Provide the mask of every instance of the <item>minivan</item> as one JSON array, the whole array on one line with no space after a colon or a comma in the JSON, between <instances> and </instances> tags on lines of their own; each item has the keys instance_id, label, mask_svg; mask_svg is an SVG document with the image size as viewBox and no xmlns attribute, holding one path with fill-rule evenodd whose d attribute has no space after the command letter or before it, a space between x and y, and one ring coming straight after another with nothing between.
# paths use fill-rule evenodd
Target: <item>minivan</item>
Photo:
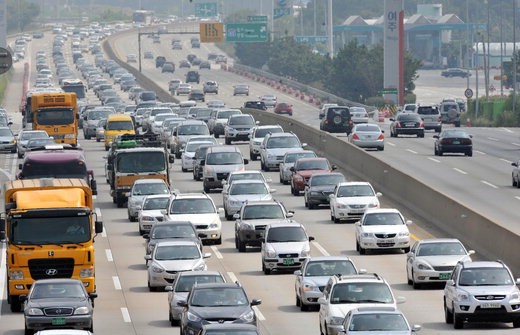
<instances>
[{"instance_id":1,"label":"minivan","mask_svg":"<svg viewBox=\"0 0 520 335\"><path fill-rule=\"evenodd\" d=\"M238 146L210 146L207 150L205 159L199 164L203 166L202 178L203 176L203 187L205 192L208 192L213 189L223 187L222 181L227 179L228 175L232 172L237 171L245 171L245 165L248 164L248 160L243 158Z\"/></svg>"},{"instance_id":2,"label":"minivan","mask_svg":"<svg viewBox=\"0 0 520 335\"><path fill-rule=\"evenodd\" d=\"M442 120L440 111L436 105L421 105L416 108L416 113L419 114L423 121L425 130L432 129L436 132L440 133L442 128Z\"/></svg>"}]
</instances>

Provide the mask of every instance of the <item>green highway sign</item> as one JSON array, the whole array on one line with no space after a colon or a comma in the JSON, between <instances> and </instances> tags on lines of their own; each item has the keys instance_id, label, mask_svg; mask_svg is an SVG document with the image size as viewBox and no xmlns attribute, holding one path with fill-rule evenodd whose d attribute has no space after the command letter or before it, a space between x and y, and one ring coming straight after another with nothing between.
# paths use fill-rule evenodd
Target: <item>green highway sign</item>
<instances>
[{"instance_id":1,"label":"green highway sign","mask_svg":"<svg viewBox=\"0 0 520 335\"><path fill-rule=\"evenodd\" d=\"M295 41L298 43L323 43L328 41L328 36L295 36Z\"/></svg>"},{"instance_id":2,"label":"green highway sign","mask_svg":"<svg viewBox=\"0 0 520 335\"><path fill-rule=\"evenodd\" d=\"M286 16L291 14L291 8L289 7L283 7L281 8L276 8L274 9L274 13L273 18L276 19L281 17Z\"/></svg>"},{"instance_id":3,"label":"green highway sign","mask_svg":"<svg viewBox=\"0 0 520 335\"><path fill-rule=\"evenodd\" d=\"M195 16L200 17L216 17L217 15L217 5L216 1L211 3L196 3L195 6Z\"/></svg>"},{"instance_id":4,"label":"green highway sign","mask_svg":"<svg viewBox=\"0 0 520 335\"><path fill-rule=\"evenodd\" d=\"M388 88L380 90L379 89L378 94L397 94L398 92L398 90L394 88Z\"/></svg>"},{"instance_id":5,"label":"green highway sign","mask_svg":"<svg viewBox=\"0 0 520 335\"><path fill-rule=\"evenodd\" d=\"M247 19L248 22L266 22L268 21L268 17L266 16L248 16Z\"/></svg>"},{"instance_id":6,"label":"green highway sign","mask_svg":"<svg viewBox=\"0 0 520 335\"><path fill-rule=\"evenodd\" d=\"M268 42L268 36L267 23L241 23L239 24L231 23L226 25L226 29L225 36L227 42Z\"/></svg>"}]
</instances>

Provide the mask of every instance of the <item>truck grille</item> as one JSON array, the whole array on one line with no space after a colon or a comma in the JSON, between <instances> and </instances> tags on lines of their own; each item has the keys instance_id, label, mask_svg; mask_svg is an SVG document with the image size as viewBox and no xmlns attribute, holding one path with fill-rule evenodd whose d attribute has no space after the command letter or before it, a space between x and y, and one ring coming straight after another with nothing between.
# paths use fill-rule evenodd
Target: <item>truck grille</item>
<instances>
[{"instance_id":1,"label":"truck grille","mask_svg":"<svg viewBox=\"0 0 520 335\"><path fill-rule=\"evenodd\" d=\"M32 259L28 262L30 273L32 278L36 280L40 279L59 278L71 278L73 273L74 267L74 259L70 258L58 258L56 259Z\"/></svg>"}]
</instances>

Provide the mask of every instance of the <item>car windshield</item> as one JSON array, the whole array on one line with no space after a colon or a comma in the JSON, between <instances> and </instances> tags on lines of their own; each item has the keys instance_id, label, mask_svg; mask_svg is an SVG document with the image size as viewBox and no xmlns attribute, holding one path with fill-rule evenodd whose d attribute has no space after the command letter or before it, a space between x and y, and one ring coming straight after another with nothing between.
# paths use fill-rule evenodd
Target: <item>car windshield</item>
<instances>
[{"instance_id":1,"label":"car windshield","mask_svg":"<svg viewBox=\"0 0 520 335\"><path fill-rule=\"evenodd\" d=\"M365 215L365 218L363 222L363 225L367 226L372 225L400 225L404 224L404 223L401 217L398 213L371 213Z\"/></svg>"},{"instance_id":2,"label":"car windshield","mask_svg":"<svg viewBox=\"0 0 520 335\"><path fill-rule=\"evenodd\" d=\"M269 149L282 148L299 148L302 146L297 138L292 136L287 136L289 137L278 137L270 138L265 146Z\"/></svg>"},{"instance_id":3,"label":"car windshield","mask_svg":"<svg viewBox=\"0 0 520 335\"><path fill-rule=\"evenodd\" d=\"M354 283L342 283L334 285L334 286L330 295L330 304L350 304L373 303L380 303L385 304L393 302L393 297L389 287L386 284L374 282L358 282Z\"/></svg>"},{"instance_id":4,"label":"car windshield","mask_svg":"<svg viewBox=\"0 0 520 335\"><path fill-rule=\"evenodd\" d=\"M417 112L418 114L425 115L436 115L439 113L437 108L435 107L427 106L429 107L423 106L425 107L418 107Z\"/></svg>"},{"instance_id":5,"label":"car windshield","mask_svg":"<svg viewBox=\"0 0 520 335\"><path fill-rule=\"evenodd\" d=\"M371 332L398 331L408 331L409 327L403 315L395 313L363 313L361 314L357 314L353 316L348 327L349 331Z\"/></svg>"},{"instance_id":6,"label":"car windshield","mask_svg":"<svg viewBox=\"0 0 520 335\"><path fill-rule=\"evenodd\" d=\"M190 225L184 224L162 224L154 226L151 236L152 239L180 238L196 238L196 233L193 225L189 224Z\"/></svg>"},{"instance_id":7,"label":"car windshield","mask_svg":"<svg viewBox=\"0 0 520 335\"><path fill-rule=\"evenodd\" d=\"M167 185L166 185L162 183L140 183L133 186L132 195L142 196L145 195L166 194L170 193L169 192Z\"/></svg>"},{"instance_id":8,"label":"car windshield","mask_svg":"<svg viewBox=\"0 0 520 335\"><path fill-rule=\"evenodd\" d=\"M293 163L300 158L309 158L316 157L316 155L312 152L297 152L299 153L294 153L286 154L284 163Z\"/></svg>"},{"instance_id":9,"label":"car windshield","mask_svg":"<svg viewBox=\"0 0 520 335\"><path fill-rule=\"evenodd\" d=\"M340 187L337 193L337 197L351 197L370 196L374 196L374 192L372 188L368 185L349 185L347 186L340 186Z\"/></svg>"},{"instance_id":10,"label":"car windshield","mask_svg":"<svg viewBox=\"0 0 520 335\"><path fill-rule=\"evenodd\" d=\"M237 152L219 152L215 153L211 153L207 154L206 161L206 165L230 165L243 164L243 159L241 153Z\"/></svg>"},{"instance_id":11,"label":"car windshield","mask_svg":"<svg viewBox=\"0 0 520 335\"><path fill-rule=\"evenodd\" d=\"M221 275L189 275L187 276L179 276L175 286L175 292L190 292L192 288L195 284L220 283L224 283L224 280Z\"/></svg>"},{"instance_id":12,"label":"car windshield","mask_svg":"<svg viewBox=\"0 0 520 335\"><path fill-rule=\"evenodd\" d=\"M166 245L164 246L157 246L155 249L155 260L178 260L197 259L201 258L200 250L197 245Z\"/></svg>"},{"instance_id":13,"label":"car windshield","mask_svg":"<svg viewBox=\"0 0 520 335\"><path fill-rule=\"evenodd\" d=\"M185 152L194 152L202 145L212 144L209 142L191 142L186 145Z\"/></svg>"},{"instance_id":14,"label":"car windshield","mask_svg":"<svg viewBox=\"0 0 520 335\"><path fill-rule=\"evenodd\" d=\"M267 188L264 183L241 183L239 184L233 183L229 191L230 195L236 195L259 194L268 194L269 192Z\"/></svg>"},{"instance_id":15,"label":"car windshield","mask_svg":"<svg viewBox=\"0 0 520 335\"><path fill-rule=\"evenodd\" d=\"M235 173L230 175L228 182L230 185L233 181L240 180L259 180L264 181L264 178L262 174L260 173Z\"/></svg>"},{"instance_id":16,"label":"car windshield","mask_svg":"<svg viewBox=\"0 0 520 335\"><path fill-rule=\"evenodd\" d=\"M257 138L263 138L269 133L280 133L284 131L282 129L278 127L273 127L275 128L261 128L256 130L254 135L256 139Z\"/></svg>"},{"instance_id":17,"label":"car windshield","mask_svg":"<svg viewBox=\"0 0 520 335\"><path fill-rule=\"evenodd\" d=\"M98 120L105 119L109 116L108 115L112 113L112 111L106 110L93 110L95 111L90 111L87 118L90 120Z\"/></svg>"},{"instance_id":18,"label":"car windshield","mask_svg":"<svg viewBox=\"0 0 520 335\"><path fill-rule=\"evenodd\" d=\"M242 220L266 219L283 219L285 218L283 210L280 205L276 204L270 205L255 205L245 206L242 215Z\"/></svg>"},{"instance_id":19,"label":"car windshield","mask_svg":"<svg viewBox=\"0 0 520 335\"><path fill-rule=\"evenodd\" d=\"M469 135L463 130L447 130L443 132L441 137L454 138L469 138Z\"/></svg>"},{"instance_id":20,"label":"car windshield","mask_svg":"<svg viewBox=\"0 0 520 335\"><path fill-rule=\"evenodd\" d=\"M328 161L324 160L311 160L307 161L297 161L295 165L295 170L301 171L304 170L329 170L330 168Z\"/></svg>"},{"instance_id":21,"label":"car windshield","mask_svg":"<svg viewBox=\"0 0 520 335\"><path fill-rule=\"evenodd\" d=\"M310 186L316 186L335 185L341 182L345 181L345 179L343 175L336 174L333 174L329 175L313 175L310 181Z\"/></svg>"},{"instance_id":22,"label":"car windshield","mask_svg":"<svg viewBox=\"0 0 520 335\"><path fill-rule=\"evenodd\" d=\"M107 122L107 130L133 130L134 128L133 124L131 120L127 120L129 121L111 121Z\"/></svg>"},{"instance_id":23,"label":"car windshield","mask_svg":"<svg viewBox=\"0 0 520 335\"><path fill-rule=\"evenodd\" d=\"M80 283L39 283L34 286L31 292L30 299L40 299L57 298L61 299L80 298L84 298L85 296L84 290L82 288Z\"/></svg>"},{"instance_id":24,"label":"car windshield","mask_svg":"<svg viewBox=\"0 0 520 335\"><path fill-rule=\"evenodd\" d=\"M158 172L166 170L166 165L165 154L162 152L126 152L124 153L118 153L116 157L116 162L119 172L124 173Z\"/></svg>"},{"instance_id":25,"label":"car windshield","mask_svg":"<svg viewBox=\"0 0 520 335\"><path fill-rule=\"evenodd\" d=\"M507 269L503 267L498 267L494 268L465 268L460 272L459 279L459 286L492 286L509 285L513 285L513 281L511 276Z\"/></svg>"},{"instance_id":26,"label":"car windshield","mask_svg":"<svg viewBox=\"0 0 520 335\"><path fill-rule=\"evenodd\" d=\"M436 242L434 243L422 243L419 247L417 252L417 256L430 256L451 255L464 255L467 253L461 243L457 242Z\"/></svg>"},{"instance_id":27,"label":"car windshield","mask_svg":"<svg viewBox=\"0 0 520 335\"><path fill-rule=\"evenodd\" d=\"M23 132L21 135L20 140L27 140L37 138L47 138L49 137L47 133L44 131L40 131L36 132Z\"/></svg>"},{"instance_id":28,"label":"car windshield","mask_svg":"<svg viewBox=\"0 0 520 335\"><path fill-rule=\"evenodd\" d=\"M180 135L209 135L209 131L207 126L204 124L200 124L202 125L182 125L177 128L177 134Z\"/></svg>"},{"instance_id":29,"label":"car windshield","mask_svg":"<svg viewBox=\"0 0 520 335\"><path fill-rule=\"evenodd\" d=\"M380 126L368 124L362 124L364 125L360 125L356 126L355 131L358 132L379 132L381 131L379 127Z\"/></svg>"},{"instance_id":30,"label":"car windshield","mask_svg":"<svg viewBox=\"0 0 520 335\"><path fill-rule=\"evenodd\" d=\"M0 129L0 136L5 137L12 137L13 135L10 129Z\"/></svg>"},{"instance_id":31,"label":"car windshield","mask_svg":"<svg viewBox=\"0 0 520 335\"><path fill-rule=\"evenodd\" d=\"M241 112L239 111L234 111L228 110L230 111L222 111L218 112L217 116L215 117L218 119L228 119L233 115L241 114Z\"/></svg>"},{"instance_id":32,"label":"car windshield","mask_svg":"<svg viewBox=\"0 0 520 335\"><path fill-rule=\"evenodd\" d=\"M216 211L214 206L210 199L196 199L192 198L190 199L177 199L172 201L169 212L172 214L202 214L215 213Z\"/></svg>"},{"instance_id":33,"label":"car windshield","mask_svg":"<svg viewBox=\"0 0 520 335\"><path fill-rule=\"evenodd\" d=\"M218 307L224 306L228 306L247 305L248 301L245 293L242 288L236 287L238 288L215 288L199 289L192 291L192 295L190 304L193 306Z\"/></svg>"},{"instance_id":34,"label":"car windshield","mask_svg":"<svg viewBox=\"0 0 520 335\"><path fill-rule=\"evenodd\" d=\"M212 110L208 108L203 108L205 109L197 109L194 111L190 111L190 114L194 114L196 118L209 117L211 114Z\"/></svg>"},{"instance_id":35,"label":"car windshield","mask_svg":"<svg viewBox=\"0 0 520 335\"><path fill-rule=\"evenodd\" d=\"M249 115L238 115L240 116L235 116L229 119L228 125L254 125L255 123L254 119Z\"/></svg>"},{"instance_id":36,"label":"car windshield","mask_svg":"<svg viewBox=\"0 0 520 335\"><path fill-rule=\"evenodd\" d=\"M169 197L164 197L162 198L147 198L144 202L143 206L143 210L149 210L166 209L169 201Z\"/></svg>"},{"instance_id":37,"label":"car windshield","mask_svg":"<svg viewBox=\"0 0 520 335\"><path fill-rule=\"evenodd\" d=\"M356 274L357 272L355 268L351 262L346 260L327 260L323 261L312 261L306 265L304 276L329 276L341 274L342 275Z\"/></svg>"},{"instance_id":38,"label":"car windshield","mask_svg":"<svg viewBox=\"0 0 520 335\"><path fill-rule=\"evenodd\" d=\"M33 148L50 144L54 144L55 143L53 139L49 138L43 138L41 139L33 139L29 140L27 144L27 148ZM6 135L1 135L4 136Z\"/></svg>"},{"instance_id":39,"label":"car windshield","mask_svg":"<svg viewBox=\"0 0 520 335\"><path fill-rule=\"evenodd\" d=\"M267 242L271 243L282 242L303 242L308 240L307 236L303 228L299 227L275 227L270 229L269 229L267 237Z\"/></svg>"}]
</instances>

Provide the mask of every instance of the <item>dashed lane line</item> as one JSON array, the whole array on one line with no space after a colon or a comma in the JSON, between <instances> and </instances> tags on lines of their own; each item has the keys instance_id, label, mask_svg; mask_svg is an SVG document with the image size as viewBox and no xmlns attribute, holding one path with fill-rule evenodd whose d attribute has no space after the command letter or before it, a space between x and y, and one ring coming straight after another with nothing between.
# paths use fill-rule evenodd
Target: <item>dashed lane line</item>
<instances>
[{"instance_id":1,"label":"dashed lane line","mask_svg":"<svg viewBox=\"0 0 520 335\"><path fill-rule=\"evenodd\" d=\"M113 257L112 253L110 249L105 249L106 257L108 262L113 262Z\"/></svg>"},{"instance_id":2,"label":"dashed lane line","mask_svg":"<svg viewBox=\"0 0 520 335\"><path fill-rule=\"evenodd\" d=\"M254 310L257 317L259 321L265 321L266 319L262 313L261 313L259 308L256 306L252 306L253 311Z\"/></svg>"},{"instance_id":3,"label":"dashed lane line","mask_svg":"<svg viewBox=\"0 0 520 335\"><path fill-rule=\"evenodd\" d=\"M466 175L468 173L462 170L457 168L454 168L452 169L462 174Z\"/></svg>"},{"instance_id":4,"label":"dashed lane line","mask_svg":"<svg viewBox=\"0 0 520 335\"><path fill-rule=\"evenodd\" d=\"M238 278L236 276L233 272L227 272L228 277L230 278L231 282L236 283L234 282L238 282Z\"/></svg>"},{"instance_id":5,"label":"dashed lane line","mask_svg":"<svg viewBox=\"0 0 520 335\"><path fill-rule=\"evenodd\" d=\"M411 149L406 149L406 151L411 152L409 153L417 154L417 152Z\"/></svg>"},{"instance_id":6,"label":"dashed lane line","mask_svg":"<svg viewBox=\"0 0 520 335\"><path fill-rule=\"evenodd\" d=\"M432 157L428 157L428 159L434 162L438 163L442 162L441 161Z\"/></svg>"},{"instance_id":7,"label":"dashed lane line","mask_svg":"<svg viewBox=\"0 0 520 335\"><path fill-rule=\"evenodd\" d=\"M498 189L498 186L495 185L491 183L484 180L481 180L482 183L496 189Z\"/></svg>"},{"instance_id":8,"label":"dashed lane line","mask_svg":"<svg viewBox=\"0 0 520 335\"><path fill-rule=\"evenodd\" d=\"M114 286L116 290L120 290L122 289L120 281L118 277L119 276L113 276L112 278Z\"/></svg>"},{"instance_id":9,"label":"dashed lane line","mask_svg":"<svg viewBox=\"0 0 520 335\"><path fill-rule=\"evenodd\" d=\"M314 246L315 247L325 256L330 256L330 255L318 242L312 241L314 242L311 242Z\"/></svg>"},{"instance_id":10,"label":"dashed lane line","mask_svg":"<svg viewBox=\"0 0 520 335\"><path fill-rule=\"evenodd\" d=\"M218 259L223 259L223 258L222 254L221 254L216 246L211 246L211 248L213 252Z\"/></svg>"},{"instance_id":11,"label":"dashed lane line","mask_svg":"<svg viewBox=\"0 0 520 335\"><path fill-rule=\"evenodd\" d=\"M502 158L498 159L508 164L511 164L512 162L506 159Z\"/></svg>"},{"instance_id":12,"label":"dashed lane line","mask_svg":"<svg viewBox=\"0 0 520 335\"><path fill-rule=\"evenodd\" d=\"M130 323L132 322L131 319L128 309L124 307L121 307L121 311L123 319L125 323Z\"/></svg>"}]
</instances>

